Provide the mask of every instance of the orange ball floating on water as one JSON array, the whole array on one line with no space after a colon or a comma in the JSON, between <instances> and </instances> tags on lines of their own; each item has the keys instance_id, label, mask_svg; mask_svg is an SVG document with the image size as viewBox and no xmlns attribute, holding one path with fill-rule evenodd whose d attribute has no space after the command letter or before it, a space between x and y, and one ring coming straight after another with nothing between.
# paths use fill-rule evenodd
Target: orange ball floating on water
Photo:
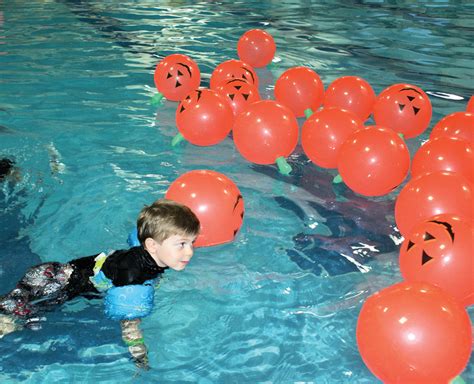
<instances>
[{"instance_id":1,"label":"orange ball floating on water","mask_svg":"<svg viewBox=\"0 0 474 384\"><path fill-rule=\"evenodd\" d=\"M451 137L440 136L429 140L419 148L413 157L411 169L411 173L412 177L416 177L422 174L437 171L442 171L455 172L459 173L465 177L472 183L474 183L474 148L468 141Z\"/></svg>"},{"instance_id":2,"label":"orange ball floating on water","mask_svg":"<svg viewBox=\"0 0 474 384\"><path fill-rule=\"evenodd\" d=\"M274 94L277 101L287 106L292 110L296 117L300 117L305 116L305 111L309 109L315 111L319 108L323 101L324 95L324 86L318 74L309 68L300 66L287 69L277 80L275 84Z\"/></svg>"},{"instance_id":3,"label":"orange ball floating on water","mask_svg":"<svg viewBox=\"0 0 474 384\"><path fill-rule=\"evenodd\" d=\"M401 234L406 237L417 223L424 221L433 216L444 213L458 215L472 221L474 207L473 206L473 186L466 178L459 174L452 172L437 171L431 173L423 174L409 181L401 190L396 199L395 206L395 222Z\"/></svg>"},{"instance_id":4,"label":"orange ball floating on water","mask_svg":"<svg viewBox=\"0 0 474 384\"><path fill-rule=\"evenodd\" d=\"M375 93L369 83L365 80L356 76L344 76L333 81L328 87L324 95L324 108L335 107L345 109L355 114L364 121L367 120L372 112L376 97Z\"/></svg>"},{"instance_id":5,"label":"orange ball floating on water","mask_svg":"<svg viewBox=\"0 0 474 384\"><path fill-rule=\"evenodd\" d=\"M301 142L304 152L312 162L321 167L326 168L337 168L337 161L340 148L347 138L355 131L363 127L363 122L354 114L348 111L338 108L326 108L312 114L303 124Z\"/></svg>"},{"instance_id":6,"label":"orange ball floating on water","mask_svg":"<svg viewBox=\"0 0 474 384\"><path fill-rule=\"evenodd\" d=\"M449 293L464 306L474 305L474 286L473 281L474 255L474 225L467 220L455 215L444 214L432 217L415 225L409 232L400 249L400 270L405 281L423 281L437 286Z\"/></svg>"},{"instance_id":7,"label":"orange ball floating on water","mask_svg":"<svg viewBox=\"0 0 474 384\"><path fill-rule=\"evenodd\" d=\"M166 193L166 198L179 202L189 207L196 215L200 221L201 231L195 242L195 247L210 246L226 243L233 241L242 224L244 215L244 200L239 189L233 181L223 174L210 170L194 170L184 174L179 177L171 184Z\"/></svg>"},{"instance_id":8,"label":"orange ball floating on water","mask_svg":"<svg viewBox=\"0 0 474 384\"><path fill-rule=\"evenodd\" d=\"M267 32L260 29L252 29L244 33L240 38L237 45L237 51L240 59L255 68L263 67L269 64L272 60L276 51L276 46L273 37Z\"/></svg>"},{"instance_id":9,"label":"orange ball floating on water","mask_svg":"<svg viewBox=\"0 0 474 384\"><path fill-rule=\"evenodd\" d=\"M233 60L228 60L217 65L211 75L210 82L210 88L215 90L219 86L223 83L229 80L236 79L241 79L248 82L258 88L258 77L254 69L248 64L240 60L235 60L231 59Z\"/></svg>"},{"instance_id":10,"label":"orange ball floating on water","mask_svg":"<svg viewBox=\"0 0 474 384\"><path fill-rule=\"evenodd\" d=\"M207 146L214 145L224 140L231 131L234 119L233 111L228 101L224 96L217 92L209 89L199 89L194 91L183 99L178 106L176 112L176 125L179 131L185 139L195 145L202 146Z\"/></svg>"},{"instance_id":11,"label":"orange ball floating on water","mask_svg":"<svg viewBox=\"0 0 474 384\"><path fill-rule=\"evenodd\" d=\"M397 135L393 130L384 127L374 126L368 126L352 133L340 147L338 157L338 171L344 182L353 191L366 196L380 196L389 193L401 184L408 174L410 162L410 155L404 140Z\"/></svg>"},{"instance_id":12,"label":"orange ball floating on water","mask_svg":"<svg viewBox=\"0 0 474 384\"><path fill-rule=\"evenodd\" d=\"M233 129L233 136L234 142L238 150L244 158L251 162L258 164L271 164L281 162L292 153L297 144L298 138L298 124L294 115L290 109L282 104L272 100L262 100L250 104L247 109L236 117ZM290 171L284 171L280 168L281 173Z\"/></svg>"},{"instance_id":13,"label":"orange ball floating on water","mask_svg":"<svg viewBox=\"0 0 474 384\"><path fill-rule=\"evenodd\" d=\"M433 128L430 135L430 139L443 136L454 137L466 140L473 144L474 144L474 113L464 112L455 112L442 118Z\"/></svg>"},{"instance_id":14,"label":"orange ball floating on water","mask_svg":"<svg viewBox=\"0 0 474 384\"><path fill-rule=\"evenodd\" d=\"M381 125L392 129L404 135L405 138L412 138L417 136L424 132L428 127L432 116L432 108L430 100L426 93L420 88L414 85L408 84L395 84L388 87L380 93L375 102L373 110L373 116L377 125Z\"/></svg>"},{"instance_id":15,"label":"orange ball floating on water","mask_svg":"<svg viewBox=\"0 0 474 384\"><path fill-rule=\"evenodd\" d=\"M182 54L173 54L168 56L167 56L158 63L155 69L154 76L155 85L158 91L167 99L173 101L179 101L192 91L198 88L201 80L199 67L194 60L187 56Z\"/></svg>"},{"instance_id":16,"label":"orange ball floating on water","mask_svg":"<svg viewBox=\"0 0 474 384\"><path fill-rule=\"evenodd\" d=\"M357 321L356 338L359 351L364 362L374 375L385 383L436 384L447 384L465 368L468 363L472 345L472 333L470 319L466 310L447 292L431 284L418 282L402 282L383 289L368 298L363 305Z\"/></svg>"}]
</instances>

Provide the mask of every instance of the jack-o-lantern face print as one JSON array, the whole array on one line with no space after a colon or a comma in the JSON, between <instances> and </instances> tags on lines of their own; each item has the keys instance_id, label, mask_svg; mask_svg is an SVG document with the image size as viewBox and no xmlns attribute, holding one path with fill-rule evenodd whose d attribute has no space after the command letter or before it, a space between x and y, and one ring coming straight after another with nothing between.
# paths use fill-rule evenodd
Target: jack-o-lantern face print
<instances>
[{"instance_id":1,"label":"jack-o-lantern face print","mask_svg":"<svg viewBox=\"0 0 474 384\"><path fill-rule=\"evenodd\" d=\"M416 86L409 84L395 84L385 89L377 98L374 107L374 119L377 125L385 126L403 134L407 138L411 138L419 135L428 127L432 116L432 107L429 98L423 90Z\"/></svg>"},{"instance_id":2,"label":"jack-o-lantern face print","mask_svg":"<svg viewBox=\"0 0 474 384\"><path fill-rule=\"evenodd\" d=\"M157 90L165 96L168 100L179 101L193 90L198 88L200 84L200 71L197 65L192 59L185 55L179 54L174 54L166 57L158 63L155 70L154 79Z\"/></svg>"},{"instance_id":3,"label":"jack-o-lantern face print","mask_svg":"<svg viewBox=\"0 0 474 384\"><path fill-rule=\"evenodd\" d=\"M210 83L210 88L215 90L219 86L226 81L234 79L239 79L247 82L253 85L258 89L258 78L256 73L252 67L244 62L239 60L228 60L218 65L214 70L211 76Z\"/></svg>"},{"instance_id":4,"label":"jack-o-lantern face print","mask_svg":"<svg viewBox=\"0 0 474 384\"><path fill-rule=\"evenodd\" d=\"M243 221L245 209L244 206L244 201L243 196L239 193L236 198L232 211L233 233L233 237L235 237L239 231L241 227Z\"/></svg>"},{"instance_id":5,"label":"jack-o-lantern face print","mask_svg":"<svg viewBox=\"0 0 474 384\"><path fill-rule=\"evenodd\" d=\"M176 112L176 124L179 131L184 137L188 141L195 145L204 146L214 145L225 139L230 132L232 128L234 117L230 104L224 95L209 89L198 89L185 97L178 105Z\"/></svg>"},{"instance_id":6,"label":"jack-o-lantern face print","mask_svg":"<svg viewBox=\"0 0 474 384\"><path fill-rule=\"evenodd\" d=\"M229 101L235 116L244 110L247 105L253 102L260 100L260 96L257 89L254 85L249 83L244 80L240 79L233 79L227 81L219 86L216 90L220 93L227 97Z\"/></svg>"},{"instance_id":7,"label":"jack-o-lantern face print","mask_svg":"<svg viewBox=\"0 0 474 384\"><path fill-rule=\"evenodd\" d=\"M400 252L400 269L405 280L410 281L425 281L441 287L455 296L463 305L470 301L474 303L473 265L474 227L466 220L454 215L444 214L434 217L415 226L402 245Z\"/></svg>"}]
</instances>

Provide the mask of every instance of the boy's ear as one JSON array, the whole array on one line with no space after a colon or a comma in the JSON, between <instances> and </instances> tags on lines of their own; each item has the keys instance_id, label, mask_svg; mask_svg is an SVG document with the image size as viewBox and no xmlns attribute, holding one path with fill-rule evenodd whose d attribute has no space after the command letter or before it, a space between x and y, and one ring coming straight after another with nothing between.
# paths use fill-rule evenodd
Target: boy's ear
<instances>
[{"instance_id":1,"label":"boy's ear","mask_svg":"<svg viewBox=\"0 0 474 384\"><path fill-rule=\"evenodd\" d=\"M149 250L154 251L156 247L157 243L155 240L149 237L145 239L144 245L147 250Z\"/></svg>"}]
</instances>

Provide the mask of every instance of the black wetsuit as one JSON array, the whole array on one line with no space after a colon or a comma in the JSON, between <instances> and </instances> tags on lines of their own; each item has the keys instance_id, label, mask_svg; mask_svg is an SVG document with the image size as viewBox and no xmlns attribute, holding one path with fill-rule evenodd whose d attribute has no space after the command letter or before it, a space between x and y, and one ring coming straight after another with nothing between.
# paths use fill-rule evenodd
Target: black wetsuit
<instances>
[{"instance_id":1,"label":"black wetsuit","mask_svg":"<svg viewBox=\"0 0 474 384\"><path fill-rule=\"evenodd\" d=\"M13 290L4 296L0 296L0 313L11 314L26 319L50 307L64 302L80 295L87 297L94 296L99 294L90 279L94 274L93 270L95 263L95 258L99 255L93 255L72 260L68 263L49 262L38 265L29 269ZM159 277L167 268L159 267L151 256L143 247L139 246L126 250L118 250L109 255L102 266L101 270L107 278L111 280L114 286L120 286L145 283L145 281Z\"/></svg>"}]
</instances>

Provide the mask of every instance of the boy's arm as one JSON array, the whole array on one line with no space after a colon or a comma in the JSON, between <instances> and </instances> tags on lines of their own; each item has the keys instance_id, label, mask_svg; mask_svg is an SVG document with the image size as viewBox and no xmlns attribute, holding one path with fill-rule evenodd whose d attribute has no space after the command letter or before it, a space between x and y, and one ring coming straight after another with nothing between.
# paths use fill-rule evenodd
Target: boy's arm
<instances>
[{"instance_id":1,"label":"boy's arm","mask_svg":"<svg viewBox=\"0 0 474 384\"><path fill-rule=\"evenodd\" d=\"M122 334L122 338L127 345L130 353L137 367L148 370L149 369L148 360L147 349L144 343L143 335L139 327L140 323L140 319L134 319L132 320L123 320L119 323L121 323Z\"/></svg>"}]
</instances>

